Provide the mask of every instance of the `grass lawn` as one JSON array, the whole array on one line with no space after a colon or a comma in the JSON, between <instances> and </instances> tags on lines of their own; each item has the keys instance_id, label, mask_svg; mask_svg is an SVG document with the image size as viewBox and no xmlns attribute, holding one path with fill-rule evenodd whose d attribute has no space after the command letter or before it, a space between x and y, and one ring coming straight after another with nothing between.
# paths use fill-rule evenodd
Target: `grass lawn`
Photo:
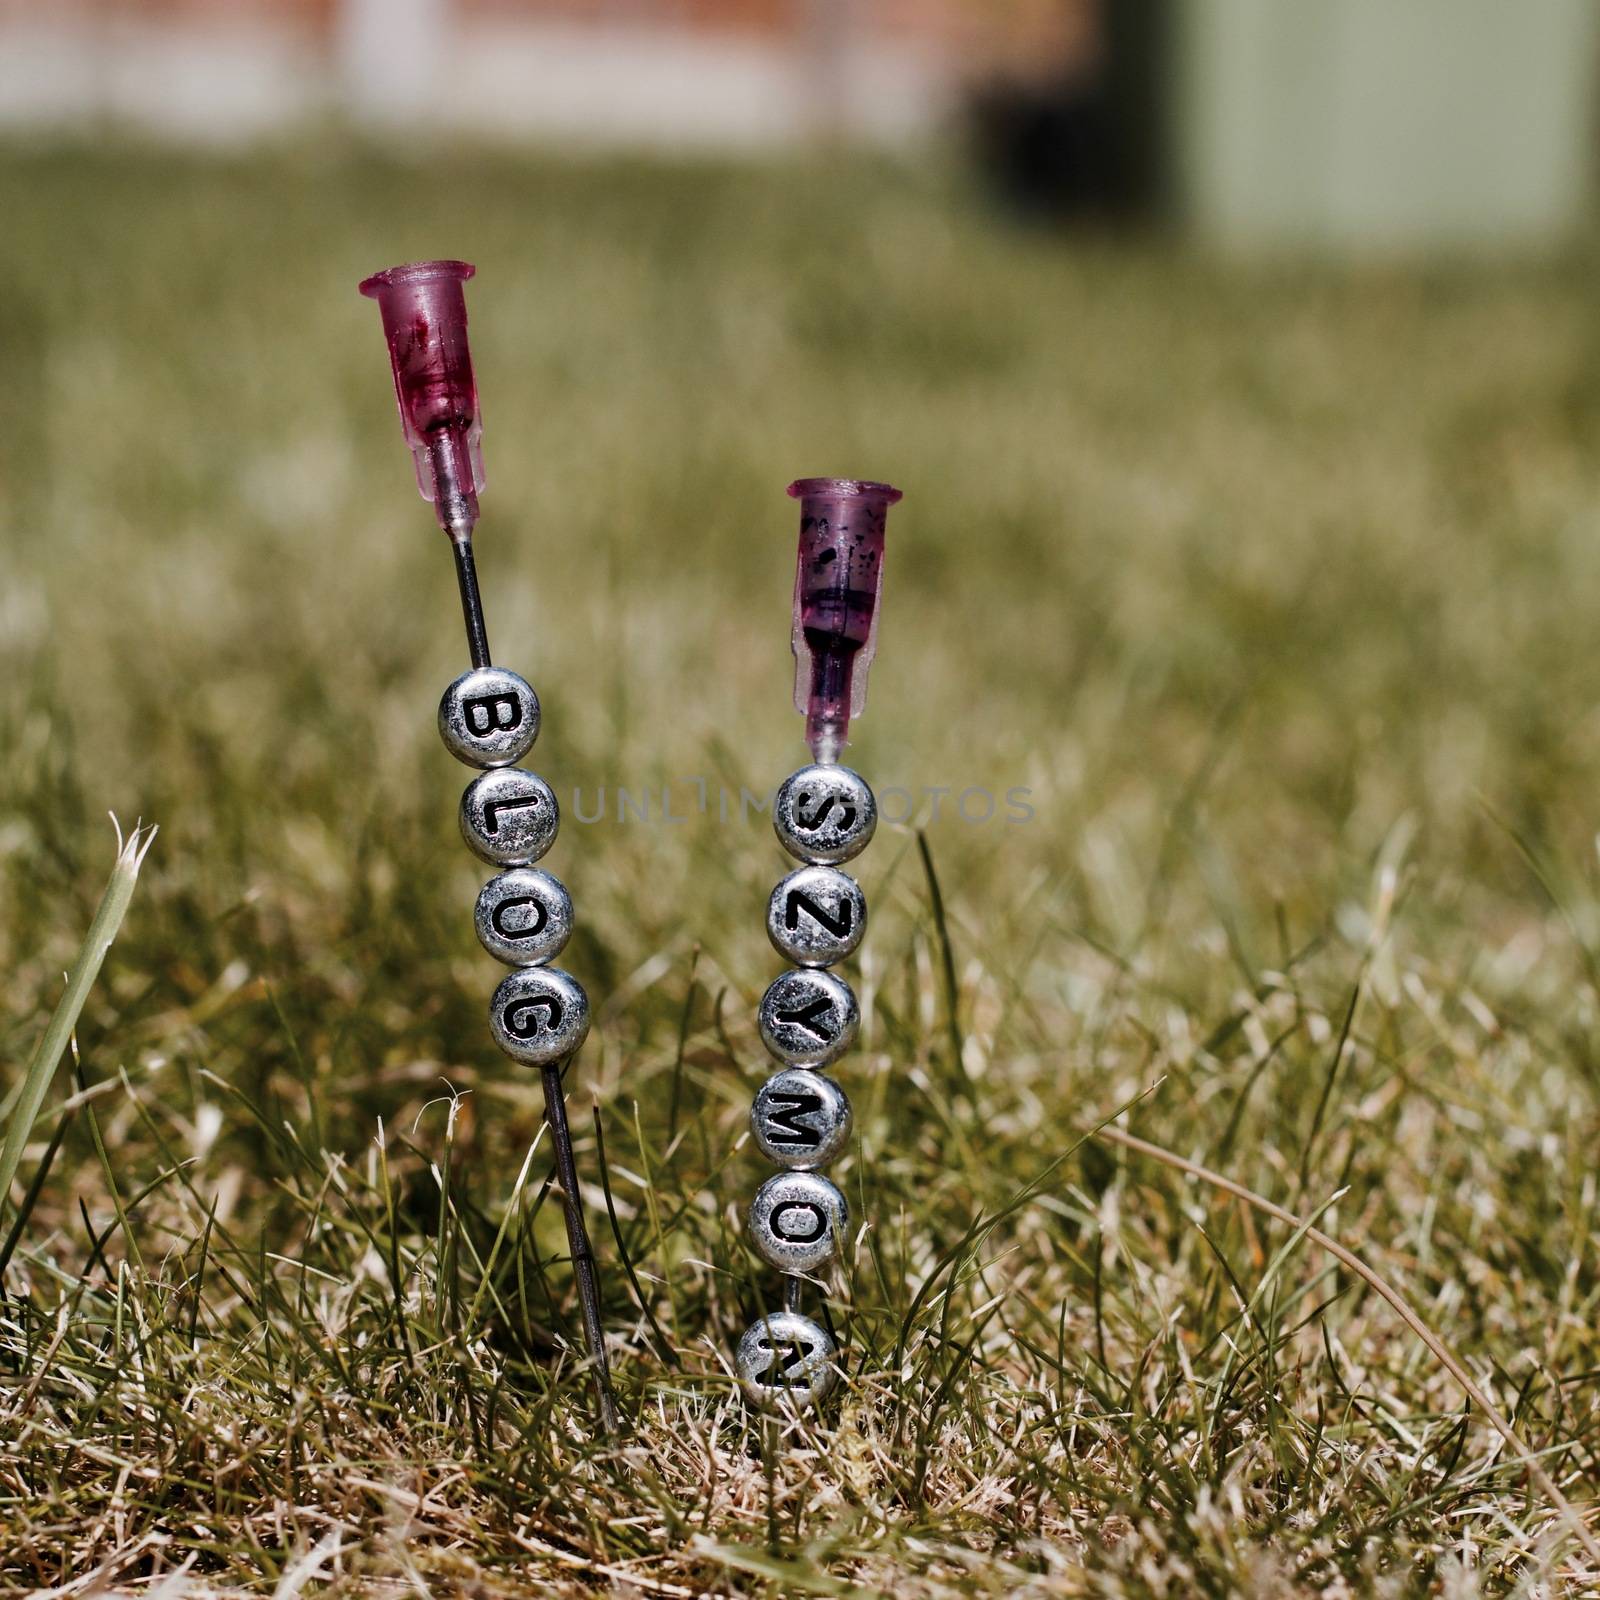
<instances>
[{"instance_id":1,"label":"grass lawn","mask_svg":"<svg viewBox=\"0 0 1600 1600\"><path fill-rule=\"evenodd\" d=\"M91 151L0 152L0 731L0 1089L7 1118L115 854L107 811L161 830L0 1214L0 1586L157 1594L1440 1595L1591 1593L1600 1571L1549 1490L1591 1515L1600 1460L1600 1050L1600 311L1593 246L1551 265L1225 266L1161 242L1030 233L986 208L956 175L849 164L738 168L540 163L452 155L397 168L334 144L235 162ZM850 755L896 816L856 864L873 916L853 980L864 1030L840 1068L857 1131L835 1173L854 1211L849 1254L826 1288L849 1378L823 1422L781 1430L747 1416L729 1381L730 1346L778 1292L742 1240L742 1208L765 1172L745 1119L766 1065L754 1005L778 967L761 922L783 855L751 806L803 758L786 641L795 529L788 478L837 471L899 483L872 700ZM411 486L365 272L438 253L467 257L489 479L478 546L497 658L535 681L546 723L533 757L568 814L549 865L573 890L580 927L563 960L594 998L596 1029L568 1078L627 1436L596 1437L535 1078L492 1047L484 1007L499 973L470 928L479 872L455 833L462 770L437 743L433 707L464 661L446 548ZM1094 1130L1113 1124L1315 1223L1399 1293L1515 1431L1509 1443L1394 1304L1302 1228Z\"/></svg>"}]
</instances>

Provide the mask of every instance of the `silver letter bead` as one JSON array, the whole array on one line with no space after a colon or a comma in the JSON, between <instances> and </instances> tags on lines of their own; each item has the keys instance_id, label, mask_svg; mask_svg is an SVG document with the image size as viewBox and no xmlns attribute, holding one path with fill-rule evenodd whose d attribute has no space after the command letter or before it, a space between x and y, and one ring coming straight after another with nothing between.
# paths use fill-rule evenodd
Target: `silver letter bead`
<instances>
[{"instance_id":1,"label":"silver letter bead","mask_svg":"<svg viewBox=\"0 0 1600 1600\"><path fill-rule=\"evenodd\" d=\"M877 805L870 787L857 773L840 765L807 765L794 773L781 784L773 804L773 825L779 841L788 852L801 861L813 864L837 865L854 857L871 841L877 822Z\"/></svg>"},{"instance_id":2,"label":"silver letter bead","mask_svg":"<svg viewBox=\"0 0 1600 1600\"><path fill-rule=\"evenodd\" d=\"M823 968L847 957L858 947L865 930L867 911L865 898L855 879L835 868L824 866L803 866L790 873L775 887L770 898L767 915L768 935L778 952L799 966Z\"/></svg>"},{"instance_id":3,"label":"silver letter bead","mask_svg":"<svg viewBox=\"0 0 1600 1600\"><path fill-rule=\"evenodd\" d=\"M812 970L798 970L782 973L768 988L760 1003L757 1021L761 1037L774 1056L788 1065L821 1068L836 1060L848 1050L859 1030L860 1016L856 999L848 984L833 974Z\"/></svg>"},{"instance_id":4,"label":"silver letter bead","mask_svg":"<svg viewBox=\"0 0 1600 1600\"><path fill-rule=\"evenodd\" d=\"M487 952L508 965L526 967L540 966L558 955L567 942L573 927L573 906L568 892L556 878L536 868L516 868L491 879L479 892L474 915L476 934Z\"/></svg>"},{"instance_id":5,"label":"silver letter bead","mask_svg":"<svg viewBox=\"0 0 1600 1600\"><path fill-rule=\"evenodd\" d=\"M547 852L559 827L559 811L554 793L541 778L520 768L503 768L485 772L468 785L460 805L460 827L467 845L484 861L500 866L529 865Z\"/></svg>"},{"instance_id":6,"label":"silver letter bead","mask_svg":"<svg viewBox=\"0 0 1600 1600\"><path fill-rule=\"evenodd\" d=\"M581 1046L590 1028L589 1004L584 990L570 975L557 968L530 968L511 973L498 986L491 1001L490 1026L496 1041L509 1056L524 1064L541 1067L563 1061Z\"/></svg>"},{"instance_id":7,"label":"silver letter bead","mask_svg":"<svg viewBox=\"0 0 1600 1600\"><path fill-rule=\"evenodd\" d=\"M533 746L539 732L541 716L538 699L531 686L517 674L498 667L473 668L450 685L439 702L438 723L441 738L452 754L468 765L481 768L496 768L515 764Z\"/></svg>"},{"instance_id":8,"label":"silver letter bead","mask_svg":"<svg viewBox=\"0 0 1600 1600\"><path fill-rule=\"evenodd\" d=\"M752 1325L740 1339L734 1362L744 1397L752 1406L816 1406L833 1390L839 1378L834 1341L820 1325L796 1312L771 1312Z\"/></svg>"},{"instance_id":9,"label":"silver letter bead","mask_svg":"<svg viewBox=\"0 0 1600 1600\"><path fill-rule=\"evenodd\" d=\"M843 1193L828 1179L810 1171L780 1172L763 1183L751 1203L748 1216L749 1232L755 1249L770 1265L791 1273L809 1273L829 1263L838 1253L848 1220L848 1208Z\"/></svg>"},{"instance_id":10,"label":"silver letter bead","mask_svg":"<svg viewBox=\"0 0 1600 1600\"><path fill-rule=\"evenodd\" d=\"M812 1168L827 1164L844 1146L850 1134L852 1114L848 1099L837 1083L819 1072L803 1069L788 1069L769 1078L758 1091L751 1112L751 1128L755 1140L764 1155L776 1165L789 1169Z\"/></svg>"}]
</instances>

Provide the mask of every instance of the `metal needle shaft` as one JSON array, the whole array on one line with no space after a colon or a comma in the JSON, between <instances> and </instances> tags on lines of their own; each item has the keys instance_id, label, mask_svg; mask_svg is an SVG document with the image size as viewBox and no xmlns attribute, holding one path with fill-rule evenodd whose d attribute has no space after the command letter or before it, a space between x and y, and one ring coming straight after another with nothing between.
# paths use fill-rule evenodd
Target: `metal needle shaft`
<instances>
[{"instance_id":1,"label":"metal needle shaft","mask_svg":"<svg viewBox=\"0 0 1600 1600\"><path fill-rule=\"evenodd\" d=\"M566 1111L560 1064L541 1069L547 1120L551 1130L568 1240L588 1351L603 1425L608 1434L615 1434L620 1426L605 1348L593 1254L583 1214L571 1133Z\"/></svg>"},{"instance_id":2,"label":"metal needle shaft","mask_svg":"<svg viewBox=\"0 0 1600 1600\"><path fill-rule=\"evenodd\" d=\"M478 670L492 665L487 636L486 626L469 529L465 536L451 538L469 651L473 667Z\"/></svg>"}]
</instances>

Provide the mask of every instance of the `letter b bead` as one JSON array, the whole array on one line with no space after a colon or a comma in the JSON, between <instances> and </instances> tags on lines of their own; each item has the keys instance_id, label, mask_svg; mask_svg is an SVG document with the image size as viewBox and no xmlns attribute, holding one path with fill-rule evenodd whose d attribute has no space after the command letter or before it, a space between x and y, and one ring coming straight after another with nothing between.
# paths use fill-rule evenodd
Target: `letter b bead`
<instances>
[{"instance_id":1,"label":"letter b bead","mask_svg":"<svg viewBox=\"0 0 1600 1600\"><path fill-rule=\"evenodd\" d=\"M438 716L439 734L450 752L469 766L495 768L513 765L534 746L541 720L539 701L531 686L521 676L500 667L473 668L450 685L441 700Z\"/></svg>"}]
</instances>

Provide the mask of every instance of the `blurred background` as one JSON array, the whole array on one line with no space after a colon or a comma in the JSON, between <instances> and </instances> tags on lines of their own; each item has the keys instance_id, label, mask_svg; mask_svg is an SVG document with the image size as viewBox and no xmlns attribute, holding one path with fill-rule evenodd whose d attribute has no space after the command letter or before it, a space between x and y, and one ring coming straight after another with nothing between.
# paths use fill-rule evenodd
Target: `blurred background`
<instances>
[{"instance_id":1,"label":"blurred background","mask_svg":"<svg viewBox=\"0 0 1600 1600\"><path fill-rule=\"evenodd\" d=\"M1361 244L1546 238L1574 222L1588 192L1597 21L1583 0L1540 0L1513 13L1489 0L1346 1L1198 0L55 0L0 3L0 122L18 131L137 132L192 146L235 147L330 121L388 134L472 134L514 147L528 143L750 153L828 141L914 149L963 125L1012 197L1045 209L1173 212L1205 230L1247 239L1302 238Z\"/></svg>"}]
</instances>

